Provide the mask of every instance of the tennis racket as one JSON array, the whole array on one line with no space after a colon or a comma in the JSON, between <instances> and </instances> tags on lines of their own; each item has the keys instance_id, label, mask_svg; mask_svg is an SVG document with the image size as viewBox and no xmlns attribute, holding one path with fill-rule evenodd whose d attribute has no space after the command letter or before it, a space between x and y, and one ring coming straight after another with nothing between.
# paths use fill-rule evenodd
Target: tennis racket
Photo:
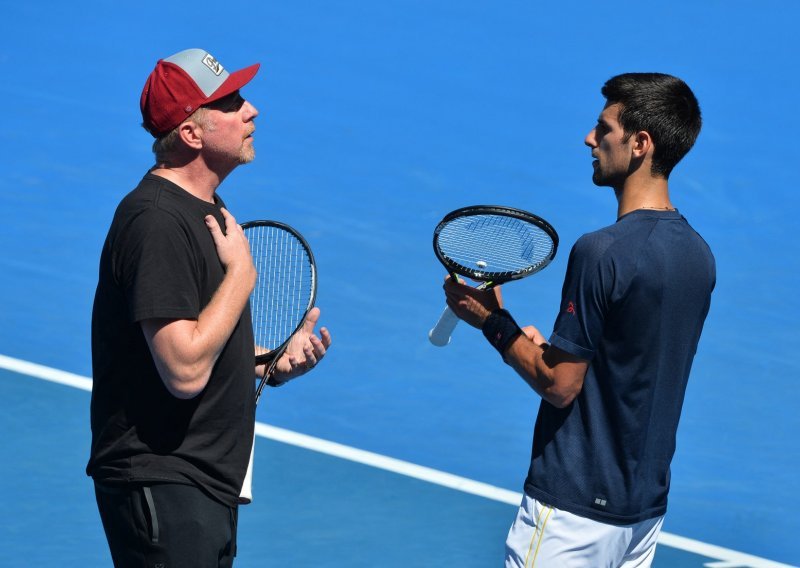
<instances>
[{"instance_id":1,"label":"tennis racket","mask_svg":"<svg viewBox=\"0 0 800 568\"><path fill-rule=\"evenodd\" d=\"M250 247L252 257L257 273L256 283L249 299L256 351L255 362L257 366L264 365L264 370L255 395L257 403L280 358L285 351L295 333L302 327L309 311L313 308L316 296L317 275L314 258L309 245L299 232L285 224L273 221L251 221L241 225ZM254 440L250 460L240 496L240 503L249 503L252 499L252 479Z\"/></svg>"},{"instance_id":2,"label":"tennis racket","mask_svg":"<svg viewBox=\"0 0 800 568\"><path fill-rule=\"evenodd\" d=\"M554 228L545 220L529 212L502 206L470 206L453 211L444 217L435 229L433 239L434 253L452 277L463 276L482 283L478 287L483 289L528 277L544 268L554 259L558 245L558 236ZM439 320L429 333L429 340L436 346L447 346L459 319L450 308L446 307Z\"/></svg>"}]
</instances>

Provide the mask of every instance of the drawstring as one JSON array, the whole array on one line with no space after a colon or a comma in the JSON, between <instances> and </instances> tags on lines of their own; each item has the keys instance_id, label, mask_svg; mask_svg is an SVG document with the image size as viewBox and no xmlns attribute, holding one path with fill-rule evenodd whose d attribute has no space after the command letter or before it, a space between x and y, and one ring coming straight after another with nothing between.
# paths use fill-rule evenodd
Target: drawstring
<instances>
[{"instance_id":1,"label":"drawstring","mask_svg":"<svg viewBox=\"0 0 800 568\"><path fill-rule=\"evenodd\" d=\"M146 486L143 486L143 490L145 498L150 514L152 528L151 541L152 543L157 544L159 540L159 532L158 521L154 502L150 488Z\"/></svg>"}]
</instances>

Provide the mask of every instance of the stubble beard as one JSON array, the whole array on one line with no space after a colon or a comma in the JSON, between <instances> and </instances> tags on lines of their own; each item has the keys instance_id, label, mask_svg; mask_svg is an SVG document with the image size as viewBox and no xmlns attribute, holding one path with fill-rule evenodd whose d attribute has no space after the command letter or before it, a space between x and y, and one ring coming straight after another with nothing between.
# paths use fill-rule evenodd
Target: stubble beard
<instances>
[{"instance_id":1,"label":"stubble beard","mask_svg":"<svg viewBox=\"0 0 800 568\"><path fill-rule=\"evenodd\" d=\"M242 148L242 151L240 152L239 161L240 165L249 163L253 161L255 157L255 151L253 147L249 148Z\"/></svg>"},{"instance_id":2,"label":"stubble beard","mask_svg":"<svg viewBox=\"0 0 800 568\"><path fill-rule=\"evenodd\" d=\"M245 164L249 163L253 161L255 157L255 150L252 137L249 134L248 137L243 140L241 148L239 154L239 164Z\"/></svg>"},{"instance_id":3,"label":"stubble beard","mask_svg":"<svg viewBox=\"0 0 800 568\"><path fill-rule=\"evenodd\" d=\"M592 177L592 182L599 187L611 187L615 188L624 182L626 176L622 174L608 174L604 173L599 163L600 162L595 162Z\"/></svg>"}]
</instances>

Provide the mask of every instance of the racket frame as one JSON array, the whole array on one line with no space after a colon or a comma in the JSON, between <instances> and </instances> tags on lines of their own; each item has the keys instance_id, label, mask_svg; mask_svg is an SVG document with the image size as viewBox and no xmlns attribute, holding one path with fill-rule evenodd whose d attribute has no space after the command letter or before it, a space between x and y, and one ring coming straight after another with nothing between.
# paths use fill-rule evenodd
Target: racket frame
<instances>
[{"instance_id":1,"label":"racket frame","mask_svg":"<svg viewBox=\"0 0 800 568\"><path fill-rule=\"evenodd\" d=\"M558 248L559 240L557 232L547 221L536 215L526 211L506 206L490 205L473 205L454 210L446 215L435 228L433 236L433 249L438 259L453 278L457 275L466 277L475 281L487 283L485 287L491 287L527 277L545 268L554 258ZM442 231L454 219L481 215L495 215L516 218L534 225L542 230L552 239L553 245L551 252L544 260L523 270L516 271L498 272L487 271L468 267L456 262L444 255L439 246L439 237Z\"/></svg>"},{"instance_id":2,"label":"racket frame","mask_svg":"<svg viewBox=\"0 0 800 568\"><path fill-rule=\"evenodd\" d=\"M284 342L267 353L255 355L255 366L265 365L265 370L256 392L256 403L259 399L262 391L269 380L278 360L282 356L291 340L300 328L304 325L309 311L314 307L317 289L317 275L315 258L307 241L298 231L289 225L281 222L270 220L254 220L239 224L247 237L247 230L256 227L271 227L286 231L297 239L308 255L311 272L311 281L312 285L308 303L303 316L297 325ZM253 306L248 306L251 311Z\"/></svg>"},{"instance_id":3,"label":"racket frame","mask_svg":"<svg viewBox=\"0 0 800 568\"><path fill-rule=\"evenodd\" d=\"M312 286L305 312L295 328L281 345L266 353L254 356L256 366L264 364L264 372L261 378L255 394L255 401L257 405L264 387L269 381L278 361L299 329L304 325L308 314L315 304L317 287L317 277L316 264L312 250L303 236L294 228L284 223L270 220L254 220L239 224L247 237L247 230L256 227L271 227L283 230L291 234L297 239L308 255L311 272L311 280ZM238 501L242 504L251 503L253 498L252 485L255 441L254 437L251 443L250 457ZM251 311L252 317L252 305L248 300L248 307ZM279 383L272 386L279 386L283 383Z\"/></svg>"}]
</instances>

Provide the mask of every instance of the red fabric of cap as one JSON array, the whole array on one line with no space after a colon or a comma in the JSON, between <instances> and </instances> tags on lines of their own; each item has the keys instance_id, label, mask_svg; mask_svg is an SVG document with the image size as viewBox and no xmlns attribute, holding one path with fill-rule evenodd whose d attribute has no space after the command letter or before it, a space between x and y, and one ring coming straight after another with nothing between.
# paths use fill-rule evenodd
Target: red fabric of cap
<instances>
[{"instance_id":1,"label":"red fabric of cap","mask_svg":"<svg viewBox=\"0 0 800 568\"><path fill-rule=\"evenodd\" d=\"M140 97L140 107L145 128L156 138L168 133L176 127L201 106L221 98L241 88L253 78L261 65L255 64L230 74L223 84L207 97L187 72L177 65L160 59L155 68L148 78Z\"/></svg>"}]
</instances>

